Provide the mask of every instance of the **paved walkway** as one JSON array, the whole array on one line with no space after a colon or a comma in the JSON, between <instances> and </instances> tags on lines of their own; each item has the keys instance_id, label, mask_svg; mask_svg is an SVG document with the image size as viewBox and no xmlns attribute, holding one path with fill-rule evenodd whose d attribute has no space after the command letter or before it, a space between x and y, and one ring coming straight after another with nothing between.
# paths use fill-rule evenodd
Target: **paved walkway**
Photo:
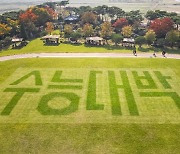
<instances>
[{"instance_id":1,"label":"paved walkway","mask_svg":"<svg viewBox=\"0 0 180 154\"><path fill-rule=\"evenodd\" d=\"M4 61L16 59L28 58L165 58L159 53L158 52L157 57L155 57L151 54L153 53L141 53L136 56L132 55L134 54L126 53L34 53L30 54L25 54L15 55L0 57L0 61ZM180 59L180 54L166 54L166 58L178 59Z\"/></svg>"}]
</instances>

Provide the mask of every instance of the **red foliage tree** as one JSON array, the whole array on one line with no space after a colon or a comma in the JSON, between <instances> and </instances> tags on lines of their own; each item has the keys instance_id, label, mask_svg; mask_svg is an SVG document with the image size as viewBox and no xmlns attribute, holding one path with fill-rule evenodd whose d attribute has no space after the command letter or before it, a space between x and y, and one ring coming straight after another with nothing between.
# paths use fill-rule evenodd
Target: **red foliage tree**
<instances>
[{"instance_id":1,"label":"red foliage tree","mask_svg":"<svg viewBox=\"0 0 180 154\"><path fill-rule=\"evenodd\" d=\"M19 17L20 21L25 23L30 22L35 22L37 20L38 16L37 15L33 13L31 9L30 9L25 12L21 14L20 15Z\"/></svg>"},{"instance_id":2,"label":"red foliage tree","mask_svg":"<svg viewBox=\"0 0 180 154\"><path fill-rule=\"evenodd\" d=\"M51 8L49 7L45 7L45 9L52 18L55 19L57 16L56 12Z\"/></svg>"},{"instance_id":3,"label":"red foliage tree","mask_svg":"<svg viewBox=\"0 0 180 154\"><path fill-rule=\"evenodd\" d=\"M157 37L162 38L160 37L165 37L167 33L168 32L173 29L173 24L174 24L172 20L171 19L171 18L166 17L161 19L156 19L153 21L152 22L150 25L150 29L151 29L156 33Z\"/></svg>"},{"instance_id":4,"label":"red foliage tree","mask_svg":"<svg viewBox=\"0 0 180 154\"><path fill-rule=\"evenodd\" d=\"M123 27L128 25L128 20L125 18L121 18L117 20L113 25L115 28L121 30Z\"/></svg>"}]
</instances>

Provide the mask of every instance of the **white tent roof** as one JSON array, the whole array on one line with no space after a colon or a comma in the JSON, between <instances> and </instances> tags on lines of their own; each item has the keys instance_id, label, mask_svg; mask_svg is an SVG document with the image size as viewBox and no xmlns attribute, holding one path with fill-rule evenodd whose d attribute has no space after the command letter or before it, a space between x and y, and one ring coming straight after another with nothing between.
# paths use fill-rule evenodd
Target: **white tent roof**
<instances>
[{"instance_id":1,"label":"white tent roof","mask_svg":"<svg viewBox=\"0 0 180 154\"><path fill-rule=\"evenodd\" d=\"M23 40L23 38L14 38L13 37L12 42L22 42Z\"/></svg>"},{"instance_id":2,"label":"white tent roof","mask_svg":"<svg viewBox=\"0 0 180 154\"><path fill-rule=\"evenodd\" d=\"M100 41L105 40L103 38L99 37L87 37L86 40L96 41Z\"/></svg>"},{"instance_id":3,"label":"white tent roof","mask_svg":"<svg viewBox=\"0 0 180 154\"><path fill-rule=\"evenodd\" d=\"M58 35L47 35L41 38L42 39L57 39L61 37Z\"/></svg>"},{"instance_id":4,"label":"white tent roof","mask_svg":"<svg viewBox=\"0 0 180 154\"><path fill-rule=\"evenodd\" d=\"M132 38L125 38L124 37L123 42L134 43L136 41Z\"/></svg>"}]
</instances>

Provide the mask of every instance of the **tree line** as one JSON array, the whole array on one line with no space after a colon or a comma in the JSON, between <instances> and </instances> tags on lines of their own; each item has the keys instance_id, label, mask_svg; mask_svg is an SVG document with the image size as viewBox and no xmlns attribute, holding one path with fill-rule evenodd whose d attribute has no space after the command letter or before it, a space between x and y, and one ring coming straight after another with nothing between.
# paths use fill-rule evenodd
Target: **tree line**
<instances>
[{"instance_id":1,"label":"tree line","mask_svg":"<svg viewBox=\"0 0 180 154\"><path fill-rule=\"evenodd\" d=\"M171 13L164 11L157 10L155 11L149 11L144 15L138 10L126 12L120 8L116 7L109 7L105 5L92 8L88 6L82 6L78 8L74 7L65 7L68 3L68 1L63 1L60 3L53 2L53 3L48 2L34 7L31 7L24 11L13 12L9 12L5 13L0 16L0 49L11 44L11 38L15 36L16 37L20 37L28 40L46 35L47 33L51 34L54 29L60 29L60 36L77 41L82 38L93 36L99 36L105 39L107 43L109 42L113 42L117 45L125 38L134 38L136 43L141 47L142 45L146 43L150 45L154 44L161 47L165 46L179 46L180 42L180 30L179 32L180 17L178 14L173 12ZM78 20L76 22L68 23L65 21L66 17L75 15L78 16ZM57 7L60 7L60 12L57 12Z\"/></svg>"}]
</instances>

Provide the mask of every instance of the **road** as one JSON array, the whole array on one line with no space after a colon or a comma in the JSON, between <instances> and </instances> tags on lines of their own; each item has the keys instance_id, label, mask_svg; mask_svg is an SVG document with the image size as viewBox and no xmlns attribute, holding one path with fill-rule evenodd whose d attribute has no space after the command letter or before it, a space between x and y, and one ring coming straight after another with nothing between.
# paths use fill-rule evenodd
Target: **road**
<instances>
[{"instance_id":1,"label":"road","mask_svg":"<svg viewBox=\"0 0 180 154\"><path fill-rule=\"evenodd\" d=\"M180 54L166 54L166 57L163 57L160 53L156 54L158 56L156 57L155 57L151 54L153 53L141 53L136 56L132 55L134 54L124 53L37 53L33 53L31 54L25 54L15 55L0 57L0 61L6 61L15 59L32 58L163 58L180 59Z\"/></svg>"}]
</instances>

